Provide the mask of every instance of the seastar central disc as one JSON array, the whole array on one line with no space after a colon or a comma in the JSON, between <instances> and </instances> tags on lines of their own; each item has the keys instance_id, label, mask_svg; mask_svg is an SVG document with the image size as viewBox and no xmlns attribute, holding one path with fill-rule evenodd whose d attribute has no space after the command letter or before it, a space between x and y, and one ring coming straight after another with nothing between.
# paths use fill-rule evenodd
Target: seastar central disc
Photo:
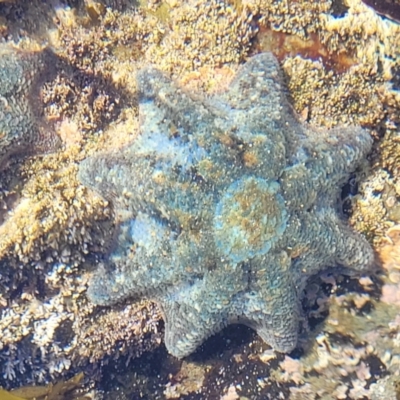
<instances>
[{"instance_id":1,"label":"seastar central disc","mask_svg":"<svg viewBox=\"0 0 400 400\"><path fill-rule=\"evenodd\" d=\"M286 228L287 216L284 200L278 192L280 187L278 183L269 181L260 178L246 177L232 184L226 191L217 205L215 214L214 227L215 241L222 254L236 263L244 261L257 255L262 255L268 252L273 244L281 237Z\"/></svg>"}]
</instances>

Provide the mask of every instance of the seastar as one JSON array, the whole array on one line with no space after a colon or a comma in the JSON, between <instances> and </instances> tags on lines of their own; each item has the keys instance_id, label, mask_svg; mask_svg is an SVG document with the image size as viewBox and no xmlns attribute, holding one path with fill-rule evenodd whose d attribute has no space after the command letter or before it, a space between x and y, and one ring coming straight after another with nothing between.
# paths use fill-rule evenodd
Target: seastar
<instances>
[{"instance_id":1,"label":"seastar","mask_svg":"<svg viewBox=\"0 0 400 400\"><path fill-rule=\"evenodd\" d=\"M264 53L253 57L241 67L226 92L208 98L190 95L155 68L144 68L137 75L141 129L140 135L132 144L120 151L97 155L87 159L80 164L79 177L83 183L114 203L116 209L121 210L118 241L108 260L92 277L88 293L92 303L110 305L128 297L148 297L156 300L164 313L166 347L174 356L183 357L191 353L208 337L231 323L243 323L255 329L264 341L280 352L290 352L297 344L301 295L308 277L328 267L339 265L353 272L365 272L373 263L373 252L367 241L347 226L338 211L341 187L371 149L372 141L368 132L359 127L343 127L327 130L313 128L298 121L287 99L279 64L272 54Z\"/></svg>"},{"instance_id":2,"label":"seastar","mask_svg":"<svg viewBox=\"0 0 400 400\"><path fill-rule=\"evenodd\" d=\"M46 78L54 72L54 54L48 49L37 51L20 50L8 44L0 44L0 171L4 167L11 155L26 155L36 153L43 153L56 148L61 144L58 137L49 127L41 115L40 108L40 88Z\"/></svg>"}]
</instances>

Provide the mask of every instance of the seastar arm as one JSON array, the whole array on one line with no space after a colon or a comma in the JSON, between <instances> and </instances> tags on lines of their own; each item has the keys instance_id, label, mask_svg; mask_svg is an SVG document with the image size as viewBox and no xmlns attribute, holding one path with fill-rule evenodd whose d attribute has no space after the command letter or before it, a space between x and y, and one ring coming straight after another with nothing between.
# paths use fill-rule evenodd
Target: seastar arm
<instances>
[{"instance_id":1,"label":"seastar arm","mask_svg":"<svg viewBox=\"0 0 400 400\"><path fill-rule=\"evenodd\" d=\"M337 188L344 184L350 172L354 171L370 150L372 145L372 139L367 131L358 127L345 128L341 127L326 132L320 131L309 131L309 138L301 141L298 150L291 160L292 164L284 169L280 179L284 198L288 207L292 210L306 210L314 203L318 197L328 195L323 198L330 197L334 200Z\"/></svg>"},{"instance_id":2,"label":"seastar arm","mask_svg":"<svg viewBox=\"0 0 400 400\"><path fill-rule=\"evenodd\" d=\"M150 297L153 292L162 293L167 291L169 286L175 282L180 281L176 270L172 264L167 262L163 265L149 266L142 266L137 263L137 260L132 260L128 263L126 262L118 264L110 263L106 265L101 265L91 279L87 294L89 299L95 304L100 305L111 305L120 302L129 297L136 298L145 294Z\"/></svg>"},{"instance_id":3,"label":"seastar arm","mask_svg":"<svg viewBox=\"0 0 400 400\"><path fill-rule=\"evenodd\" d=\"M206 126L213 117L213 116L206 107L202 105L201 101L193 99L187 92L174 83L159 70L150 67L140 70L137 75L138 95L141 112L140 117L143 132L149 131L146 125L148 124L146 115L149 111L148 108L155 109L162 115L166 116L169 122L170 129L170 133L174 134L177 129L182 129L188 133L197 131L201 125ZM151 113L151 117L155 114Z\"/></svg>"},{"instance_id":4,"label":"seastar arm","mask_svg":"<svg viewBox=\"0 0 400 400\"><path fill-rule=\"evenodd\" d=\"M262 53L252 57L243 65L239 69L232 81L227 92L217 97L219 98L234 110L243 110L250 113L250 118L254 112L263 112L266 119L277 122L281 120L282 113L291 113L289 104L286 98L287 95L285 86L283 84L284 80L277 59L270 53Z\"/></svg>"},{"instance_id":5,"label":"seastar arm","mask_svg":"<svg viewBox=\"0 0 400 400\"><path fill-rule=\"evenodd\" d=\"M140 213L135 217L120 223L114 248L110 256L107 265L101 265L91 279L88 296L95 304L104 305L110 305L131 297L146 295L152 297L153 293L165 294L174 291L175 287L186 286L182 282L194 282L206 275L205 280L212 285L218 274L210 274L207 270L215 268L213 245L210 235L199 232L189 235L184 232L179 234L172 229L169 223L149 216L148 214Z\"/></svg>"},{"instance_id":6,"label":"seastar arm","mask_svg":"<svg viewBox=\"0 0 400 400\"><path fill-rule=\"evenodd\" d=\"M157 300L163 312L165 323L165 343L169 352L179 358L185 357L191 353L210 336L216 333L232 322L231 318L232 310L235 296L244 290L247 284L246 274L241 265L224 264L214 270L207 272L203 278L190 283L175 286L173 291Z\"/></svg>"},{"instance_id":7,"label":"seastar arm","mask_svg":"<svg viewBox=\"0 0 400 400\"><path fill-rule=\"evenodd\" d=\"M271 53L263 53L252 57L243 65L239 69L225 93L214 96L212 100L214 104L226 113L226 118L234 128L231 133L235 140L243 142L242 159L244 166L252 173L257 173L268 179L276 179L286 162L287 150L291 150L298 137L302 135L302 127L297 122L291 107L287 99L287 91L284 84L284 80L278 61Z\"/></svg>"},{"instance_id":8,"label":"seastar arm","mask_svg":"<svg viewBox=\"0 0 400 400\"><path fill-rule=\"evenodd\" d=\"M173 171L175 167L181 167L181 165L172 164L164 159L157 152L151 151L143 157L137 157L135 153L140 148L141 143L135 144L121 151L92 157L84 160L79 167L78 177L86 186L99 193L106 199L111 201L121 209L127 210L134 214L141 212L146 212L150 214L169 221L179 229L186 227L193 223L196 218L200 221L200 216L193 213L194 211L207 209L208 205L212 200L212 196L206 194L201 183L196 184L189 172L185 174L181 168L177 168L178 172Z\"/></svg>"},{"instance_id":9,"label":"seastar arm","mask_svg":"<svg viewBox=\"0 0 400 400\"><path fill-rule=\"evenodd\" d=\"M373 267L374 261L374 254L369 244L363 236L353 231L340 220L331 208L321 208L297 213L292 216L288 222L287 227L288 236L283 238L283 241L287 240L287 247L293 260L296 264L296 271L300 271L300 274L307 277L320 271L322 267L341 265L350 271L365 271Z\"/></svg>"},{"instance_id":10,"label":"seastar arm","mask_svg":"<svg viewBox=\"0 0 400 400\"><path fill-rule=\"evenodd\" d=\"M88 294L90 298L94 303L102 305L110 305L131 296L135 297L145 294L151 293L156 290L160 292L164 291L167 286L178 282L184 268L179 269L180 264L174 260L174 249L177 245L177 236L168 225L145 214L139 213L135 218L126 220L120 224L115 248L110 257L107 266L102 265L92 277ZM165 255L172 253L169 258Z\"/></svg>"},{"instance_id":11,"label":"seastar arm","mask_svg":"<svg viewBox=\"0 0 400 400\"><path fill-rule=\"evenodd\" d=\"M242 322L255 329L262 339L277 351L284 352L289 352L295 348L297 341L299 314L299 307L298 294L293 277L294 277L291 265L291 260L286 252L268 254L263 257L257 257L250 262L252 271L249 289L240 297L235 301L243 303L243 313Z\"/></svg>"},{"instance_id":12,"label":"seastar arm","mask_svg":"<svg viewBox=\"0 0 400 400\"><path fill-rule=\"evenodd\" d=\"M117 204L127 204L128 199L118 197L118 191L120 184L119 177L124 178L121 170L117 168L113 168L114 164L116 167L121 161L121 157L123 160L123 155L118 159L117 155L113 153L108 153L103 156L99 155L87 158L80 163L77 178L87 187L95 191L108 200L113 201Z\"/></svg>"},{"instance_id":13,"label":"seastar arm","mask_svg":"<svg viewBox=\"0 0 400 400\"><path fill-rule=\"evenodd\" d=\"M205 316L203 311L202 315L196 310L186 303L182 304L178 302L173 302L166 300L158 302L163 314L165 325L165 344L169 353L178 358L182 358L194 352L205 340L225 327L228 323L228 314L221 312Z\"/></svg>"},{"instance_id":14,"label":"seastar arm","mask_svg":"<svg viewBox=\"0 0 400 400\"><path fill-rule=\"evenodd\" d=\"M119 274L121 278L116 277L116 271L109 268L109 266L100 265L90 280L90 284L87 293L87 295L91 302L97 305L112 305L121 301L131 295L129 291L130 288L125 285L121 274Z\"/></svg>"}]
</instances>

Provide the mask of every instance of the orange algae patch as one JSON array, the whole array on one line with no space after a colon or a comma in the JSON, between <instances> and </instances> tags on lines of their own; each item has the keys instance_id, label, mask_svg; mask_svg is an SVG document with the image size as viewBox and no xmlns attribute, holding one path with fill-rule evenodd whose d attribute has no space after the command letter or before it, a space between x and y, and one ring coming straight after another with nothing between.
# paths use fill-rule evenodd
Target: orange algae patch
<instances>
[{"instance_id":1,"label":"orange algae patch","mask_svg":"<svg viewBox=\"0 0 400 400\"><path fill-rule=\"evenodd\" d=\"M329 69L334 70L339 73L347 71L352 66L357 64L356 60L350 53L340 52L330 53L320 40L317 34L314 33L310 34L309 39L305 40L296 35L274 31L269 28L261 28L256 38L255 53L261 52L270 51L281 61L289 56L295 56L299 55L305 58L313 60L321 60Z\"/></svg>"},{"instance_id":2,"label":"orange algae patch","mask_svg":"<svg viewBox=\"0 0 400 400\"><path fill-rule=\"evenodd\" d=\"M381 301L388 304L400 306L400 225L396 225L389 229L385 237L386 241L378 250L378 256L383 268L387 271L389 281L382 286L382 290Z\"/></svg>"},{"instance_id":3,"label":"orange algae patch","mask_svg":"<svg viewBox=\"0 0 400 400\"><path fill-rule=\"evenodd\" d=\"M378 251L378 256L384 268L389 271L396 269L400 270L400 225L396 225L389 229L386 235L386 241Z\"/></svg>"}]
</instances>

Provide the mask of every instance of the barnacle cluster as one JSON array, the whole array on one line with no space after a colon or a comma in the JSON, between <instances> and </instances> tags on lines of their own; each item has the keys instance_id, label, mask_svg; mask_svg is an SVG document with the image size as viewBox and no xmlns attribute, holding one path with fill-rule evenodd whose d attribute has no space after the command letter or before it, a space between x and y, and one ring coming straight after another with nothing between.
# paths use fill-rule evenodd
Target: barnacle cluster
<instances>
[{"instance_id":1,"label":"barnacle cluster","mask_svg":"<svg viewBox=\"0 0 400 400\"><path fill-rule=\"evenodd\" d=\"M382 101L385 85L380 79L371 79L377 75L368 64L358 64L350 67L345 71L336 74L332 71L326 69L321 61L306 60L300 57L294 57L286 59L283 66L289 77L288 84L290 91L293 95L294 105L304 120L310 123L325 126L333 126L340 123L353 124L359 124L370 127L379 125L386 116L387 112Z\"/></svg>"},{"instance_id":2,"label":"barnacle cluster","mask_svg":"<svg viewBox=\"0 0 400 400\"><path fill-rule=\"evenodd\" d=\"M227 2L219 0L213 0L206 2L199 0L192 0L170 10L168 22L173 28L165 34L161 42L150 47L147 57L158 65L160 69L167 71L175 76L179 76L183 72L193 72L206 65L213 68L231 64L236 64L244 60L249 51L251 42L258 30L256 25L253 21L253 16L249 8L245 7L240 11Z\"/></svg>"},{"instance_id":3,"label":"barnacle cluster","mask_svg":"<svg viewBox=\"0 0 400 400\"><path fill-rule=\"evenodd\" d=\"M268 0L242 0L243 7L248 7L251 11L259 20L261 26L271 26L275 30L295 34L302 38L306 38L312 33L321 29L323 23L321 18L325 13L330 11L332 4L332 0L314 1L302 0L291 2Z\"/></svg>"}]
</instances>

